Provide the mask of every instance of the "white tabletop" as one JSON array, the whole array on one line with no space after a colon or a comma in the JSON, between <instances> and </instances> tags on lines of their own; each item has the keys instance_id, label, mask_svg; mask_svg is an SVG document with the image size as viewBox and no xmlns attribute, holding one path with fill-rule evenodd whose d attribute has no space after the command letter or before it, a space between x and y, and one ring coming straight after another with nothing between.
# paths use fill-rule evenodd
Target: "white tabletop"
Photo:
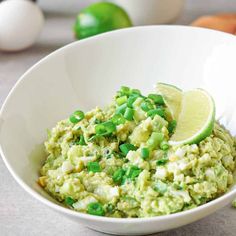
<instances>
[{"instance_id":1,"label":"white tabletop","mask_svg":"<svg viewBox=\"0 0 236 236\"><path fill-rule=\"evenodd\" d=\"M15 235L19 236L38 235L52 236L55 235L98 236L104 234L93 231L75 222L73 222L54 212L31 197L17 184L10 174L0 158L0 235L7 236ZM60 0L55 1L43 0L39 1L40 5L45 9L46 19L45 27L41 36L35 46L25 51L17 53L0 53L0 107L10 90L22 74L36 62L54 50L74 40L71 30L74 20L74 15L69 14L71 6L67 5ZM192 224L167 232L156 234L164 236L179 235L185 235L198 236L196 235L221 236L236 235L236 210L229 205L214 214ZM199 15L217 12L236 12L236 0L188 0L182 17L175 23L180 24L188 24ZM84 5L86 1L77 0L77 9ZM65 8L67 13L62 13ZM64 5L60 7L58 2ZM55 8L52 6L56 4Z\"/></svg>"}]
</instances>

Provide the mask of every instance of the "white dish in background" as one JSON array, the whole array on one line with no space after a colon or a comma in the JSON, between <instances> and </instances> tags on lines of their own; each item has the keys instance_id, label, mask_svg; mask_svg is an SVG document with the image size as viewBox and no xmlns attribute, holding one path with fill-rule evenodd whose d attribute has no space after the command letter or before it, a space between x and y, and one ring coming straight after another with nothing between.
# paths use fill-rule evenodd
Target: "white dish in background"
<instances>
[{"instance_id":1,"label":"white dish in background","mask_svg":"<svg viewBox=\"0 0 236 236\"><path fill-rule=\"evenodd\" d=\"M163 24L172 22L177 19L178 15L179 16L183 9L185 2L185 0L132 0L109 0L119 5L125 9L129 15L132 21L136 26L141 25L148 25Z\"/></svg>"},{"instance_id":2,"label":"white dish in background","mask_svg":"<svg viewBox=\"0 0 236 236\"><path fill-rule=\"evenodd\" d=\"M121 85L125 85L138 88L145 92L150 91L157 81L167 82L185 88L203 87L210 91L215 98L218 118L223 115L222 122L235 134L236 117L235 113L236 101L234 64L236 60L236 40L235 36L207 29L179 26L152 26L148 27L137 27L115 31L73 43L56 51L42 60L25 73L10 93L3 106L0 113L0 149L3 159L9 170L16 180L27 192L40 201L65 216L96 230L121 235L140 235L163 231L187 224L202 218L231 202L236 195L236 186L234 185L228 193L206 204L191 210L170 215L137 219L121 219L101 217L84 214L65 208L50 197L36 182L39 169L44 159L43 144L46 137L46 129L53 127L56 122L66 117L78 108L86 111L98 105L102 106L110 100L112 95ZM227 104L223 102L226 98Z\"/></svg>"}]
</instances>

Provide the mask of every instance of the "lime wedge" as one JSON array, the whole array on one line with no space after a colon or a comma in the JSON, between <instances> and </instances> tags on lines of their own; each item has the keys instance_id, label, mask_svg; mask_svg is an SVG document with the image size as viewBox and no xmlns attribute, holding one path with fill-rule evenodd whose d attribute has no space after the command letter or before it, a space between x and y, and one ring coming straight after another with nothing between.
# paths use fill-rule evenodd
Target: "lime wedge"
<instances>
[{"instance_id":1,"label":"lime wedge","mask_svg":"<svg viewBox=\"0 0 236 236\"><path fill-rule=\"evenodd\" d=\"M176 129L169 142L172 145L190 144L197 143L204 139L211 134L213 129L215 118L215 105L213 100L211 96L205 91L201 89L193 89L195 90L188 91L183 93L181 108L179 115Z\"/></svg>"},{"instance_id":2,"label":"lime wedge","mask_svg":"<svg viewBox=\"0 0 236 236\"><path fill-rule=\"evenodd\" d=\"M179 113L181 108L182 94L182 90L172 85L163 83L158 83L156 87L156 90L158 94L162 95L165 102L171 113L173 119L178 120Z\"/></svg>"}]
</instances>

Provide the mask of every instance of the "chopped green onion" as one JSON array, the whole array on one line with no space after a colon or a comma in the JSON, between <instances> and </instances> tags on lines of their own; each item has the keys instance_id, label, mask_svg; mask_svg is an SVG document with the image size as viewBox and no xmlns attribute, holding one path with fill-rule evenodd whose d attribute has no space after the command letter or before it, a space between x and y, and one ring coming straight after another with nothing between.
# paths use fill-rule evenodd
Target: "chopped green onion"
<instances>
[{"instance_id":1,"label":"chopped green onion","mask_svg":"<svg viewBox=\"0 0 236 236\"><path fill-rule=\"evenodd\" d=\"M139 176L139 175L142 171L139 167L135 166L130 166L127 171L126 173L126 177L132 180L136 179L135 178Z\"/></svg>"},{"instance_id":2,"label":"chopped green onion","mask_svg":"<svg viewBox=\"0 0 236 236\"><path fill-rule=\"evenodd\" d=\"M115 124L111 121L106 121L108 122L101 123L96 125L95 127L95 131L97 135L103 135L101 136L113 133L116 129L116 128Z\"/></svg>"},{"instance_id":3,"label":"chopped green onion","mask_svg":"<svg viewBox=\"0 0 236 236\"><path fill-rule=\"evenodd\" d=\"M102 171L101 170L101 168L98 162L88 162L87 167L89 172L93 172L94 173Z\"/></svg>"},{"instance_id":4,"label":"chopped green onion","mask_svg":"<svg viewBox=\"0 0 236 236\"><path fill-rule=\"evenodd\" d=\"M72 206L75 202L75 200L74 199L70 197L66 197L65 199L65 203L70 206Z\"/></svg>"},{"instance_id":5,"label":"chopped green onion","mask_svg":"<svg viewBox=\"0 0 236 236\"><path fill-rule=\"evenodd\" d=\"M149 149L147 148L142 148L141 151L141 158L145 160L149 157Z\"/></svg>"},{"instance_id":6,"label":"chopped green onion","mask_svg":"<svg viewBox=\"0 0 236 236\"><path fill-rule=\"evenodd\" d=\"M126 184L125 183L127 179L128 178L124 175L123 177L120 185Z\"/></svg>"},{"instance_id":7,"label":"chopped green onion","mask_svg":"<svg viewBox=\"0 0 236 236\"><path fill-rule=\"evenodd\" d=\"M130 88L126 86L122 86L120 90L121 94L124 95L130 95Z\"/></svg>"},{"instance_id":8,"label":"chopped green onion","mask_svg":"<svg viewBox=\"0 0 236 236\"><path fill-rule=\"evenodd\" d=\"M123 104L116 109L116 114L120 114L124 115L125 112L127 107L127 104Z\"/></svg>"},{"instance_id":9,"label":"chopped green onion","mask_svg":"<svg viewBox=\"0 0 236 236\"><path fill-rule=\"evenodd\" d=\"M202 204L205 204L207 201L207 197L201 196L203 197L199 197L198 201L201 201L198 203Z\"/></svg>"},{"instance_id":10,"label":"chopped green onion","mask_svg":"<svg viewBox=\"0 0 236 236\"><path fill-rule=\"evenodd\" d=\"M147 113L147 115L153 118L155 115L158 115L164 118L165 118L165 111L161 108L156 108L158 109L149 110Z\"/></svg>"},{"instance_id":11,"label":"chopped green onion","mask_svg":"<svg viewBox=\"0 0 236 236\"><path fill-rule=\"evenodd\" d=\"M124 124L126 120L125 119L122 114L116 114L112 117L111 121L116 125Z\"/></svg>"},{"instance_id":12,"label":"chopped green onion","mask_svg":"<svg viewBox=\"0 0 236 236\"><path fill-rule=\"evenodd\" d=\"M79 145L88 145L86 143L83 135L80 136Z\"/></svg>"},{"instance_id":13,"label":"chopped green onion","mask_svg":"<svg viewBox=\"0 0 236 236\"><path fill-rule=\"evenodd\" d=\"M150 110L154 109L154 105L149 101L145 101L141 103L141 109L146 112Z\"/></svg>"},{"instance_id":14,"label":"chopped green onion","mask_svg":"<svg viewBox=\"0 0 236 236\"><path fill-rule=\"evenodd\" d=\"M103 208L102 204L101 204L97 202L91 202L93 203L89 203L87 207L87 213L93 215L100 216L104 216L105 214L105 212Z\"/></svg>"},{"instance_id":15,"label":"chopped green onion","mask_svg":"<svg viewBox=\"0 0 236 236\"><path fill-rule=\"evenodd\" d=\"M112 177L113 181L118 184L121 184L123 177L125 174L125 169L124 171L121 167L120 169L117 169L114 173Z\"/></svg>"},{"instance_id":16,"label":"chopped green onion","mask_svg":"<svg viewBox=\"0 0 236 236\"><path fill-rule=\"evenodd\" d=\"M157 161L156 163L159 167L161 165L165 165L168 161L168 159L167 158L163 158L158 160Z\"/></svg>"},{"instance_id":17,"label":"chopped green onion","mask_svg":"<svg viewBox=\"0 0 236 236\"><path fill-rule=\"evenodd\" d=\"M72 144L79 145L88 145L86 143L83 135L80 135L79 139L73 142L75 143Z\"/></svg>"},{"instance_id":18,"label":"chopped green onion","mask_svg":"<svg viewBox=\"0 0 236 236\"><path fill-rule=\"evenodd\" d=\"M129 151L134 150L132 151L138 150L136 149L138 148L133 145L129 143L124 143L126 144L121 144L119 147L122 153L126 156L127 155Z\"/></svg>"},{"instance_id":19,"label":"chopped green onion","mask_svg":"<svg viewBox=\"0 0 236 236\"><path fill-rule=\"evenodd\" d=\"M171 135L174 131L177 125L177 121L176 120L172 120L168 125L168 130Z\"/></svg>"},{"instance_id":20,"label":"chopped green onion","mask_svg":"<svg viewBox=\"0 0 236 236\"><path fill-rule=\"evenodd\" d=\"M123 96L118 98L117 97L116 102L119 106L127 102L127 96Z\"/></svg>"},{"instance_id":21,"label":"chopped green onion","mask_svg":"<svg viewBox=\"0 0 236 236\"><path fill-rule=\"evenodd\" d=\"M79 110L75 111L69 118L70 122L74 124L79 122L79 121L83 120L85 116L83 112Z\"/></svg>"},{"instance_id":22,"label":"chopped green onion","mask_svg":"<svg viewBox=\"0 0 236 236\"><path fill-rule=\"evenodd\" d=\"M162 133L157 132L153 132L147 142L147 144L150 149L154 149L154 148L158 147L163 140L164 138L164 134Z\"/></svg>"},{"instance_id":23,"label":"chopped green onion","mask_svg":"<svg viewBox=\"0 0 236 236\"><path fill-rule=\"evenodd\" d=\"M131 94L136 94L140 95L141 93L139 89L132 89L131 92Z\"/></svg>"},{"instance_id":24,"label":"chopped green onion","mask_svg":"<svg viewBox=\"0 0 236 236\"><path fill-rule=\"evenodd\" d=\"M133 119L134 114L134 110L131 108L127 107L124 114L124 118L127 120L132 121Z\"/></svg>"},{"instance_id":25,"label":"chopped green onion","mask_svg":"<svg viewBox=\"0 0 236 236\"><path fill-rule=\"evenodd\" d=\"M160 144L160 148L165 151L169 149L169 145L168 142L164 141L163 140Z\"/></svg>"},{"instance_id":26,"label":"chopped green onion","mask_svg":"<svg viewBox=\"0 0 236 236\"><path fill-rule=\"evenodd\" d=\"M99 123L101 124L97 124L95 127L95 130L96 134L99 134L104 135L102 134L107 133L107 130L103 123Z\"/></svg>"},{"instance_id":27,"label":"chopped green onion","mask_svg":"<svg viewBox=\"0 0 236 236\"><path fill-rule=\"evenodd\" d=\"M133 94L128 98L127 103L127 105L128 107L133 108L133 104L135 101L139 96L138 94Z\"/></svg>"},{"instance_id":28,"label":"chopped green onion","mask_svg":"<svg viewBox=\"0 0 236 236\"><path fill-rule=\"evenodd\" d=\"M164 102L164 101L163 97L161 95L155 94L149 94L148 97L149 98L153 100L155 104L162 105L166 104Z\"/></svg>"}]
</instances>

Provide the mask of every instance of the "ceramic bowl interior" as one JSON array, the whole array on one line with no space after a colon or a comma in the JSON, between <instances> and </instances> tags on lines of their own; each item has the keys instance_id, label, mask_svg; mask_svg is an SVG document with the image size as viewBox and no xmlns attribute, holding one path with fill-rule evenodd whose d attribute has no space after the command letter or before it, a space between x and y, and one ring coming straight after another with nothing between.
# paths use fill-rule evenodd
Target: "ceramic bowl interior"
<instances>
[{"instance_id":1,"label":"ceramic bowl interior","mask_svg":"<svg viewBox=\"0 0 236 236\"><path fill-rule=\"evenodd\" d=\"M130 235L134 235L157 232L180 226L197 220L211 213L230 202L236 194L236 189L234 185L230 192L213 201L195 209L171 215L144 219L117 219L92 216L72 211L63 207L55 201L36 184L40 167L45 159L43 144L46 138L46 130L53 127L57 121L66 118L76 109L88 110L96 106L103 106L109 102L115 92L121 85L125 85L140 89L145 93L152 91L153 87L158 81L174 84L184 89L189 89L199 87L207 89L215 99L217 111L217 117L235 136L236 132L236 113L235 72L236 50L236 40L234 36L214 31L190 27L172 26L151 26L149 27L137 27L116 31L73 43L53 53L42 60L25 73L11 92L2 108L0 118L0 140L1 154L7 166L14 177L23 188L37 199L63 214L94 229L111 233Z\"/></svg>"}]
</instances>

